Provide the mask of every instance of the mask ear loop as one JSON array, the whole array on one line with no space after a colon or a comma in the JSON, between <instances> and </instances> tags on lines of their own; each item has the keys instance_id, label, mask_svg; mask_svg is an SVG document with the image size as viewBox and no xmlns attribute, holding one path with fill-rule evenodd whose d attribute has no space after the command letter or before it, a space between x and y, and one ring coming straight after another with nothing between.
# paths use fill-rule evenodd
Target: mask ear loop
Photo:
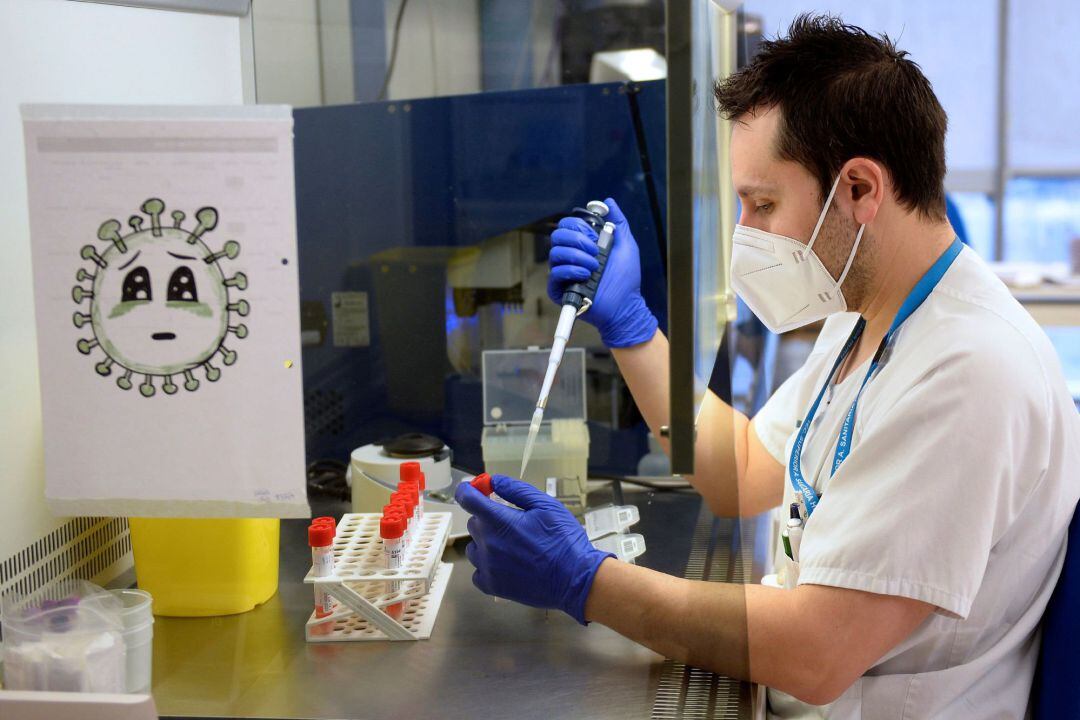
<instances>
[{"instance_id":1,"label":"mask ear loop","mask_svg":"<svg viewBox=\"0 0 1080 720\"><path fill-rule=\"evenodd\" d=\"M837 290L839 290L847 275L852 265L862 238L865 228L865 224L862 224L859 229L852 249L846 264L839 278L836 283Z\"/></svg>"},{"instance_id":2,"label":"mask ear loop","mask_svg":"<svg viewBox=\"0 0 1080 720\"><path fill-rule=\"evenodd\" d=\"M807 247L807 251L812 250L814 244L835 194L840 178L838 174L832 186L818 219Z\"/></svg>"}]
</instances>

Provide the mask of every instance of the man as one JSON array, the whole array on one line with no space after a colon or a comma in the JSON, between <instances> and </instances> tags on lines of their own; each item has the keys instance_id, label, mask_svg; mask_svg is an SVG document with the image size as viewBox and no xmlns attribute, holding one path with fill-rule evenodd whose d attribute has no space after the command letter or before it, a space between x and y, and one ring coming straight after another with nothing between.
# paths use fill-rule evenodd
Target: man
<instances>
[{"instance_id":1,"label":"man","mask_svg":"<svg viewBox=\"0 0 1080 720\"><path fill-rule=\"evenodd\" d=\"M464 486L458 499L471 514L469 555L480 590L538 606L563 609L581 622L597 621L670 657L768 686L770 711L776 717L899 718L1024 717L1037 657L1039 621L1063 565L1066 530L1080 494L1080 422L1048 338L976 255L960 245L946 219L943 184L946 117L924 75L893 43L829 17L796 19L786 38L764 43L754 63L715 86L719 110L733 120L730 169L743 208L733 240L733 287L766 324L779 333L827 317L811 356L751 421L710 393L699 416L694 485L719 515L750 515L793 504L804 525L801 544L776 556L789 588L692 582L619 562L591 548L579 526L559 504L515 479L495 478L495 492L521 509L496 504ZM640 296L637 249L627 222L612 201L615 245L594 305L582 317L599 327L654 434L667 420L668 345ZM553 235L551 293L596 268L590 230L577 220L565 219Z\"/></svg>"}]
</instances>

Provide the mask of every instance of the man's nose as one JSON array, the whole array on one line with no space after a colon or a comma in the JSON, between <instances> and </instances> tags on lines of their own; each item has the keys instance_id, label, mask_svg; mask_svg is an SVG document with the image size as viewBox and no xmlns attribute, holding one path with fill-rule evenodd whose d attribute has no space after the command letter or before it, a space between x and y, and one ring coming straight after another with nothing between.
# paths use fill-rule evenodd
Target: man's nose
<instances>
[{"instance_id":1,"label":"man's nose","mask_svg":"<svg viewBox=\"0 0 1080 720\"><path fill-rule=\"evenodd\" d=\"M740 209L740 212L738 218L738 224L760 230L767 230L761 222L756 222L752 215L746 211L745 207Z\"/></svg>"}]
</instances>

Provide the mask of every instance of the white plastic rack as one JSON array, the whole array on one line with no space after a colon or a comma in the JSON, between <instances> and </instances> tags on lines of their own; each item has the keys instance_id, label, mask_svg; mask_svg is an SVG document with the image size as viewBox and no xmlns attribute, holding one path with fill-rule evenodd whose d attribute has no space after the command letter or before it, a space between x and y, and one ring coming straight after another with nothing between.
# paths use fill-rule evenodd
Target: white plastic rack
<instances>
[{"instance_id":1,"label":"white plastic rack","mask_svg":"<svg viewBox=\"0 0 1080 720\"><path fill-rule=\"evenodd\" d=\"M429 638L452 570L451 564L440 561L449 537L451 522L451 513L427 513L414 531L400 568L393 571L385 568L383 545L379 530L381 513L356 513L344 515L338 524L333 546L334 572L329 576L316 578L310 570L303 582L319 585L339 603L328 617L316 618L313 612L306 624L305 633L308 642L372 641L377 640L409 641ZM384 608L402 602L400 618L391 617ZM399 592L389 593L390 582L399 582Z\"/></svg>"}]
</instances>

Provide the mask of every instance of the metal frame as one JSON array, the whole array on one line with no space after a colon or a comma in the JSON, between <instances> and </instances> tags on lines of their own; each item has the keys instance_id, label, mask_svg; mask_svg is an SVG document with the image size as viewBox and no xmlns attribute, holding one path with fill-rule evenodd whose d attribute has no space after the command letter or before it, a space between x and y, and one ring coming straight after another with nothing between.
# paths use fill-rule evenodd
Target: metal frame
<instances>
[{"instance_id":1,"label":"metal frame","mask_svg":"<svg viewBox=\"0 0 1080 720\"><path fill-rule=\"evenodd\" d=\"M257 104L257 83L255 57L255 42L254 33L253 10L249 2L248 10L240 19L239 25L241 57L242 87L242 94L244 105Z\"/></svg>"},{"instance_id":2,"label":"metal frame","mask_svg":"<svg viewBox=\"0 0 1080 720\"><path fill-rule=\"evenodd\" d=\"M1008 34L1009 0L998 0L998 68L997 87L998 93L996 105L997 119L996 127L997 133L996 171L994 189L995 202L994 215L994 260L1001 260L1004 256L1004 202L1006 186L1009 176L1007 171L1008 163L1007 115L1008 85Z\"/></svg>"},{"instance_id":3,"label":"metal frame","mask_svg":"<svg viewBox=\"0 0 1080 720\"><path fill-rule=\"evenodd\" d=\"M81 2L89 2L139 8L201 13L242 17L250 13L251 4L252 0L75 0Z\"/></svg>"},{"instance_id":4,"label":"metal frame","mask_svg":"<svg viewBox=\"0 0 1080 720\"><path fill-rule=\"evenodd\" d=\"M996 148L995 167L987 173L976 171L950 173L951 181L947 185L951 190L981 192L988 194L994 200L994 260L1003 260L1005 256L1004 222L1005 212L1004 205L1008 182L1012 179L1023 177L1054 178L1072 178L1080 176L1080 168L1019 167L1010 165L1009 152L1008 123L1009 107L1008 97L1010 84L1008 57L1011 0L998 0L997 6L998 18L998 50L996 120L997 144Z\"/></svg>"},{"instance_id":5,"label":"metal frame","mask_svg":"<svg viewBox=\"0 0 1080 720\"><path fill-rule=\"evenodd\" d=\"M692 90L691 21L690 0L669 0L665 6L665 26L668 73L666 93L668 290L669 370L669 450L672 472L676 474L691 474L694 468L694 287L692 149Z\"/></svg>"}]
</instances>

